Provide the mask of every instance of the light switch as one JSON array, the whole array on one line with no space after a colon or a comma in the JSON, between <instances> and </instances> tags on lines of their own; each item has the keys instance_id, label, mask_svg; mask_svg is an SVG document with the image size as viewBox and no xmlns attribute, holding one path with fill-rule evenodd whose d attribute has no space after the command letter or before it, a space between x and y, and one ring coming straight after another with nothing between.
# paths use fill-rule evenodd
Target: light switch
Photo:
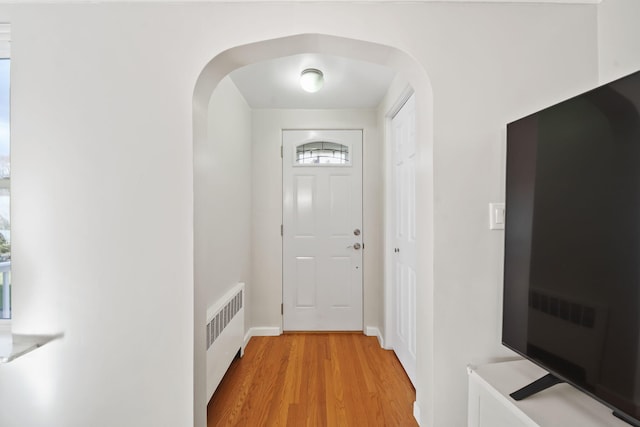
<instances>
[{"instance_id":1,"label":"light switch","mask_svg":"<svg viewBox=\"0 0 640 427\"><path fill-rule=\"evenodd\" d=\"M505 223L505 203L489 203L489 217L490 221L489 228L492 230L497 230L504 229Z\"/></svg>"}]
</instances>

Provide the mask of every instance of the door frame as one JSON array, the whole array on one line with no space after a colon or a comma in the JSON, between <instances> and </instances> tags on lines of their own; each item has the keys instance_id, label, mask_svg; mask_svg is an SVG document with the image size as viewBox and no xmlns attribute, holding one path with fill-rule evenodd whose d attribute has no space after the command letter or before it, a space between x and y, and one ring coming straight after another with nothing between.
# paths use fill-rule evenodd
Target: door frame
<instances>
[{"instance_id":1,"label":"door frame","mask_svg":"<svg viewBox=\"0 0 640 427\"><path fill-rule=\"evenodd\" d=\"M384 154L385 158L384 197L384 212L385 216L384 225L384 237L383 258L385 272L384 277L384 338L380 346L388 350L393 349L394 344L390 332L395 326L395 295L393 287L394 283L393 270L393 262L394 258L392 250L393 232L393 226L395 215L395 207L390 201L390 196L393 190L393 185L394 171L393 167L394 159L392 142L393 144L392 120L414 93L414 90L411 85L407 85L402 91L394 103L384 115Z\"/></svg>"}]
</instances>

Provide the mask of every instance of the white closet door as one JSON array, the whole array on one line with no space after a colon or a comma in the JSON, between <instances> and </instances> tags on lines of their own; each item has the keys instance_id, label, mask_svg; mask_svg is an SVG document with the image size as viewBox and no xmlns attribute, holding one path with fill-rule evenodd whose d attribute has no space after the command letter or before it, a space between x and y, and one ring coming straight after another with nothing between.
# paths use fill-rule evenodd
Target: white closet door
<instances>
[{"instance_id":1,"label":"white closet door","mask_svg":"<svg viewBox=\"0 0 640 427\"><path fill-rule=\"evenodd\" d=\"M394 208L393 223L393 288L394 326L389 336L394 351L414 385L416 372L416 222L415 167L416 142L415 131L415 101L412 95L392 120L393 173L392 200Z\"/></svg>"}]
</instances>

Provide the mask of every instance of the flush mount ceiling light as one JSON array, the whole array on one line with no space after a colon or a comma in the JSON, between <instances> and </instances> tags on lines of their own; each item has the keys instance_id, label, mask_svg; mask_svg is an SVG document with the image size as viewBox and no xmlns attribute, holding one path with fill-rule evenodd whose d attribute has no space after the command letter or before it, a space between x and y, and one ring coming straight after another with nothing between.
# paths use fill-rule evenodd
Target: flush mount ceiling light
<instances>
[{"instance_id":1,"label":"flush mount ceiling light","mask_svg":"<svg viewBox=\"0 0 640 427\"><path fill-rule=\"evenodd\" d=\"M324 81L323 74L319 69L309 68L302 71L300 78L300 84L302 88L306 91L311 93L316 92L322 88Z\"/></svg>"}]
</instances>

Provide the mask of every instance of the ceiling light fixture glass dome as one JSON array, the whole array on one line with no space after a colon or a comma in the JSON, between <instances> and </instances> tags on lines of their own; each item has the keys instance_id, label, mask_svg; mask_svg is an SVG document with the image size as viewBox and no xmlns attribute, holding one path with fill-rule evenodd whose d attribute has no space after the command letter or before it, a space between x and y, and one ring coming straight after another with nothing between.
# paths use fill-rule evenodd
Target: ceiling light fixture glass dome
<instances>
[{"instance_id":1,"label":"ceiling light fixture glass dome","mask_svg":"<svg viewBox=\"0 0 640 427\"><path fill-rule=\"evenodd\" d=\"M308 92L313 93L319 90L323 87L324 79L323 74L320 70L313 68L309 68L302 71L300 78L300 84L303 89Z\"/></svg>"}]
</instances>

